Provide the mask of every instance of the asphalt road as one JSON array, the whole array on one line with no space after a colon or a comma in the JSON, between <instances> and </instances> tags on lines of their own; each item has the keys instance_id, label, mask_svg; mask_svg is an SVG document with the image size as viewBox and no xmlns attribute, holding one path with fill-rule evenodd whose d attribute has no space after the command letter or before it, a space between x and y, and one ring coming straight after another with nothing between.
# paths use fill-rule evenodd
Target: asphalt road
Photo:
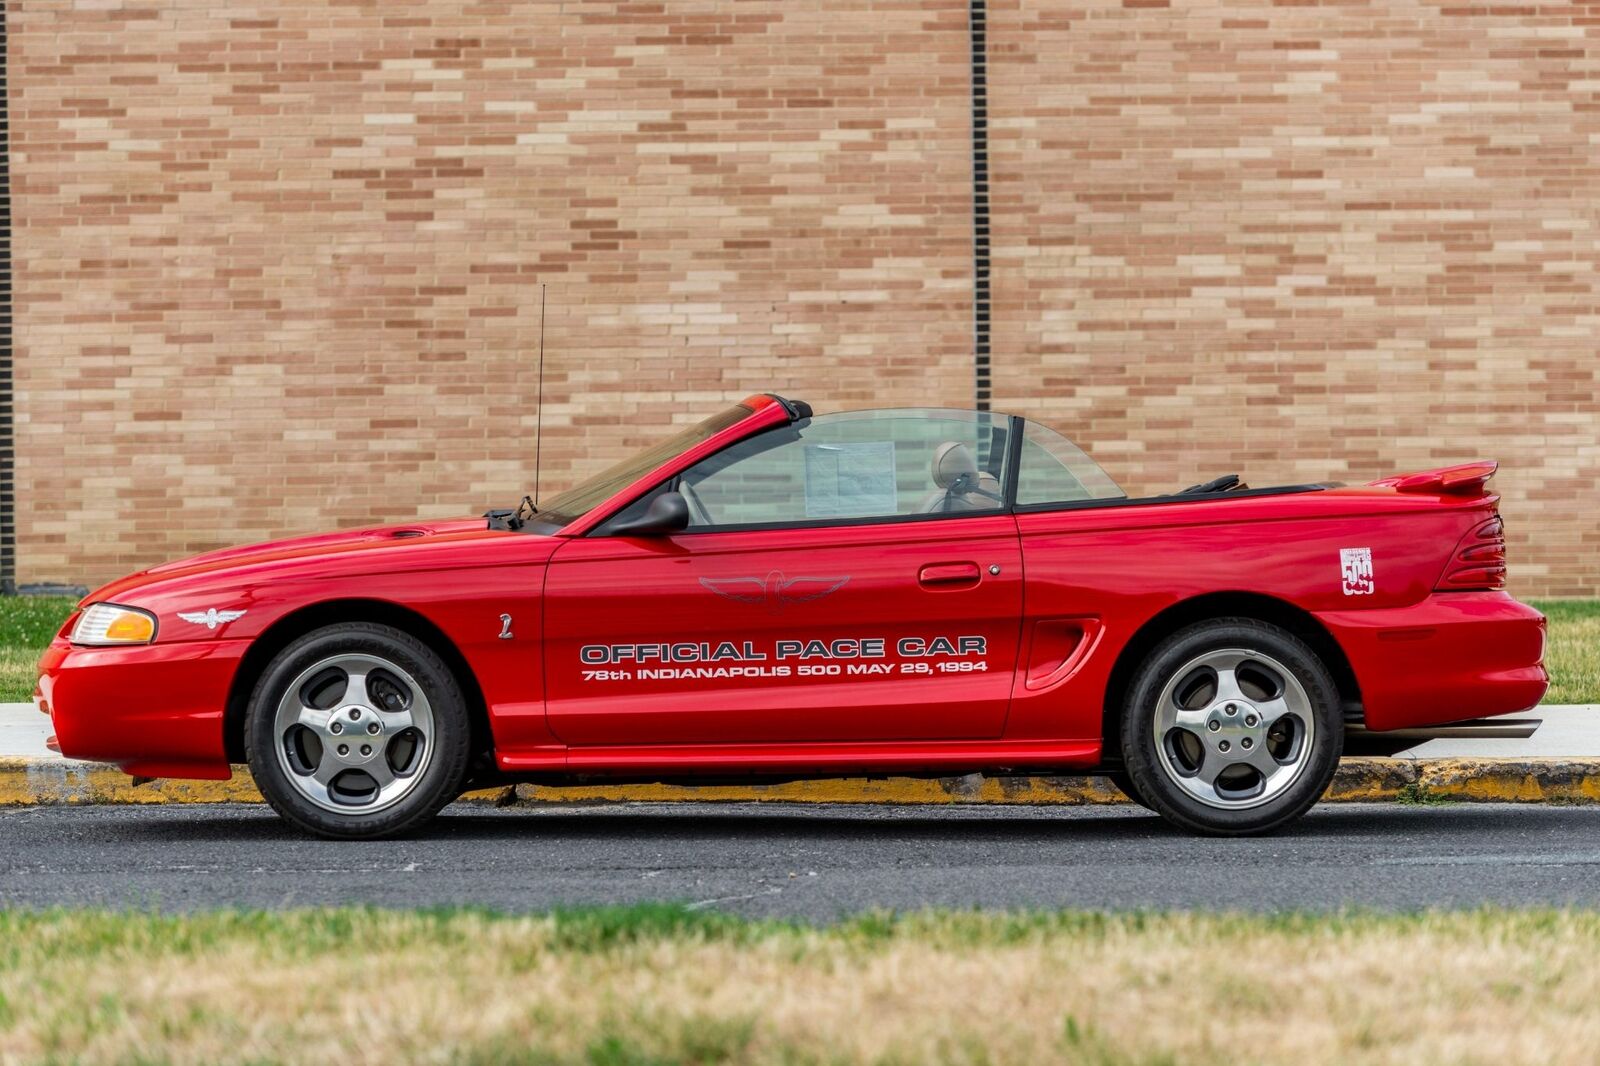
<instances>
[{"instance_id":1,"label":"asphalt road","mask_svg":"<svg viewBox=\"0 0 1600 1066\"><path fill-rule=\"evenodd\" d=\"M452 807L423 837L375 843L329 843L300 836L261 808L193 806L12 809L0 812L0 906L107 905L168 909L365 904L391 906L474 904L516 911L564 904L671 900L744 913L824 920L870 908L1013 907L1300 909L1458 907L1482 904L1600 904L1600 808L1468 805L1441 807L1341 805L1321 807L1289 831L1263 839L1211 840L1182 835L1140 811L1098 808L763 807L699 804L521 810Z\"/></svg>"}]
</instances>

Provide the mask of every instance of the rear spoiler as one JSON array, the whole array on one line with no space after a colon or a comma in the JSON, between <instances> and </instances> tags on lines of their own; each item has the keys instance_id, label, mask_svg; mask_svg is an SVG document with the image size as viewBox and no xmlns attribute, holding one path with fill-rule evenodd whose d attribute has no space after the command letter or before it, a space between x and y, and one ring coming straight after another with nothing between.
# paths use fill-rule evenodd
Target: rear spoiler
<instances>
[{"instance_id":1,"label":"rear spoiler","mask_svg":"<svg viewBox=\"0 0 1600 1066\"><path fill-rule=\"evenodd\" d=\"M1494 476L1498 467L1497 461L1487 460L1444 468L1389 477L1368 483L1373 487L1388 487L1402 493L1415 494L1462 496L1466 497L1483 495L1488 481Z\"/></svg>"}]
</instances>

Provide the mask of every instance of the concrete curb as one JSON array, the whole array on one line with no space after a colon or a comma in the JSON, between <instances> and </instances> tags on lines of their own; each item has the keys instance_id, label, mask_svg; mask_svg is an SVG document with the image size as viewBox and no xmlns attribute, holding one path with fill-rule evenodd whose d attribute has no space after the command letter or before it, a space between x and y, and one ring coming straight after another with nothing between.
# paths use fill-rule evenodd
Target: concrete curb
<instances>
[{"instance_id":1,"label":"concrete curb","mask_svg":"<svg viewBox=\"0 0 1600 1066\"><path fill-rule=\"evenodd\" d=\"M762 785L688 787L663 784L559 787L521 785L468 793L463 802L500 806L538 806L643 802L756 802L944 805L961 804L1074 805L1127 803L1126 798L1106 779L1075 776L1023 777L971 775L941 779L849 778ZM1425 760L1354 758L1343 761L1324 800L1331 802L1488 802L1600 804L1600 758L1454 759ZM128 776L109 766L63 760L0 758L0 807L104 804L261 803L261 797L242 766L229 781L160 781L134 786Z\"/></svg>"}]
</instances>

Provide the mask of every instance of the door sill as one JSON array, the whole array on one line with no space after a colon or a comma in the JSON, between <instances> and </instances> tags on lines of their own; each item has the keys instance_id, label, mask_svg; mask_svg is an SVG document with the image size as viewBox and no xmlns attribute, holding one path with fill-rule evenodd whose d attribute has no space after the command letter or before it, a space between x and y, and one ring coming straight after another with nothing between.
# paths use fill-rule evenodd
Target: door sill
<instances>
[{"instance_id":1,"label":"door sill","mask_svg":"<svg viewBox=\"0 0 1600 1066\"><path fill-rule=\"evenodd\" d=\"M883 774L944 771L955 773L1084 768L1098 764L1102 749L1098 739L1075 741L1015 741L993 740L855 742L743 745L673 745L553 747L498 754L497 763L504 772L566 771L592 774L658 772L665 774L690 774L763 771L816 774L868 773Z\"/></svg>"}]
</instances>

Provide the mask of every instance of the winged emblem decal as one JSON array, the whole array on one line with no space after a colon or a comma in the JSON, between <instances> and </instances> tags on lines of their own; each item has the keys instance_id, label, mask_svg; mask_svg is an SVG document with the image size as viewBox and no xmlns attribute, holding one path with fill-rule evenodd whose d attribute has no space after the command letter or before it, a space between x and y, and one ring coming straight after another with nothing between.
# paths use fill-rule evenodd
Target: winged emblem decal
<instances>
[{"instance_id":1,"label":"winged emblem decal","mask_svg":"<svg viewBox=\"0 0 1600 1066\"><path fill-rule=\"evenodd\" d=\"M234 621L246 614L246 610L225 610L219 611L213 607L203 612L177 612L177 617L184 621L199 625L204 625L210 630L215 630L220 626Z\"/></svg>"},{"instance_id":2,"label":"winged emblem decal","mask_svg":"<svg viewBox=\"0 0 1600 1066\"><path fill-rule=\"evenodd\" d=\"M698 580L704 588L732 601L755 605L765 604L772 613L778 613L788 606L817 600L832 594L850 581L849 575L837 576L805 576L787 577L782 571L774 570L765 577L710 578L702 577Z\"/></svg>"}]
</instances>

